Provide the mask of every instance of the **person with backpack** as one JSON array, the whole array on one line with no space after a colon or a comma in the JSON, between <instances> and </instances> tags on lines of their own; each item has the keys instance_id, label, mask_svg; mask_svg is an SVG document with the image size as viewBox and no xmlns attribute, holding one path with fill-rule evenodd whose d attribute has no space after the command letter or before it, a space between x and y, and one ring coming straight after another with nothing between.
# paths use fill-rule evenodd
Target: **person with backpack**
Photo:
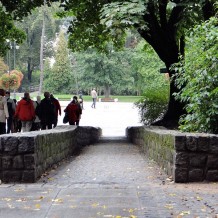
<instances>
[{"instance_id":1,"label":"person with backpack","mask_svg":"<svg viewBox=\"0 0 218 218\"><path fill-rule=\"evenodd\" d=\"M78 105L78 104L74 98L68 105L65 109L64 112L67 113L69 121L69 125L78 125L78 122L80 114L80 109Z\"/></svg>"},{"instance_id":2,"label":"person with backpack","mask_svg":"<svg viewBox=\"0 0 218 218\"><path fill-rule=\"evenodd\" d=\"M73 96L73 99L77 105L79 110L79 116L78 116L76 121L76 125L79 126L79 123L81 118L82 112L82 108L80 102L78 102L78 100L77 96Z\"/></svg>"},{"instance_id":3,"label":"person with backpack","mask_svg":"<svg viewBox=\"0 0 218 218\"><path fill-rule=\"evenodd\" d=\"M55 106L54 105L50 98L50 93L48 92L44 92L44 99L42 99L39 108L39 112L37 112L37 116L38 114L40 121L41 119L41 129L43 130L48 129L52 129L52 124L55 122L56 116Z\"/></svg>"},{"instance_id":4,"label":"person with backpack","mask_svg":"<svg viewBox=\"0 0 218 218\"><path fill-rule=\"evenodd\" d=\"M33 101L33 103L35 111L36 117L33 124L32 131L36 131L41 129L41 122L38 115L39 114L39 110L41 101L41 97L39 96L37 96L36 99L36 101Z\"/></svg>"},{"instance_id":5,"label":"person with backpack","mask_svg":"<svg viewBox=\"0 0 218 218\"><path fill-rule=\"evenodd\" d=\"M13 118L15 113L16 107L14 100L10 98L10 91L6 91L5 94L6 99L7 103L8 110L9 116L7 120L7 134L15 132L14 131Z\"/></svg>"}]
</instances>

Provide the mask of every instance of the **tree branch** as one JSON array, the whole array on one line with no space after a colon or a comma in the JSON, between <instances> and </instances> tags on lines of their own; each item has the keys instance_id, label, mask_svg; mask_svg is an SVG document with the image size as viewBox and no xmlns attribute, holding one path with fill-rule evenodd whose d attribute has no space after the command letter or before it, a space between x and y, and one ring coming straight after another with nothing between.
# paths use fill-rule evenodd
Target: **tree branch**
<instances>
[{"instance_id":1,"label":"tree branch","mask_svg":"<svg viewBox=\"0 0 218 218\"><path fill-rule=\"evenodd\" d=\"M157 1L159 2L159 9L160 23L163 29L164 28L165 28L167 24L166 11L168 0L161 0Z\"/></svg>"}]
</instances>

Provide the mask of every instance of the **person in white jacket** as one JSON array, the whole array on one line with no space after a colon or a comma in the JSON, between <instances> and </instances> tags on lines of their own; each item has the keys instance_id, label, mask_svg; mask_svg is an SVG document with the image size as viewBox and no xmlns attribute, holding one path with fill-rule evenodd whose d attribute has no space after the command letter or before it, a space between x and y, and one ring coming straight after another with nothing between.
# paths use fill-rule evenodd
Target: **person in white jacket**
<instances>
[{"instance_id":1,"label":"person in white jacket","mask_svg":"<svg viewBox=\"0 0 218 218\"><path fill-rule=\"evenodd\" d=\"M91 92L91 95L93 102L91 106L92 108L96 108L96 103L97 99L98 95L97 97L97 93L94 87Z\"/></svg>"},{"instance_id":2,"label":"person in white jacket","mask_svg":"<svg viewBox=\"0 0 218 218\"><path fill-rule=\"evenodd\" d=\"M0 135L2 134L6 134L6 119L10 118L9 117L8 109L7 105L7 101L5 97L4 98L5 94L5 90L4 89L0 89Z\"/></svg>"}]
</instances>

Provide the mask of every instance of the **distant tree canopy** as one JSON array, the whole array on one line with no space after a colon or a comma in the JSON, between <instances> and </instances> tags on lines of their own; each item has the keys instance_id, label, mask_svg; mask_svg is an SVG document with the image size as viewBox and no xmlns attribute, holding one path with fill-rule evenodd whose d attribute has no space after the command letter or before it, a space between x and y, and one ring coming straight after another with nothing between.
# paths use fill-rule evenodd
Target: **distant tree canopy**
<instances>
[{"instance_id":1,"label":"distant tree canopy","mask_svg":"<svg viewBox=\"0 0 218 218\"><path fill-rule=\"evenodd\" d=\"M172 70L170 70L170 66L179 61L179 55L184 53L185 45L184 37L186 29L187 29L200 22L209 18L215 14L214 6L215 0L190 0L174 0L170 1L162 0L158 1L154 0L144 0L114 1L95 0L91 1L83 0L77 0L73 1L62 1L68 17L70 15L74 16L69 29L70 34L69 39L69 45L72 50L83 50L89 47L95 47L100 50L104 50L106 41L113 39L114 44L118 47L123 47L122 45L126 28L135 28L141 36L143 38L151 45L165 65L169 73L170 77L176 73ZM174 98L173 93L179 91L173 79L170 85L170 99L168 109L161 124L167 126L167 124L174 121L178 123L179 118L184 112L183 108L185 106L179 101Z\"/></svg>"}]
</instances>

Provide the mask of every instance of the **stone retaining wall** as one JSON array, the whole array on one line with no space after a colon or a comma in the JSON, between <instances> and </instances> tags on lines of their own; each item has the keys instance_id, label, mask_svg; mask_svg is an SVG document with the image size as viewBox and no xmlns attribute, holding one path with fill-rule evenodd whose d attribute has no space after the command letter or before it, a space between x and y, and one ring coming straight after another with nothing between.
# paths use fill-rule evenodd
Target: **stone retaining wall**
<instances>
[{"instance_id":1,"label":"stone retaining wall","mask_svg":"<svg viewBox=\"0 0 218 218\"><path fill-rule=\"evenodd\" d=\"M37 131L25 133L18 133L3 135L0 136L0 179L4 182L35 182L48 168L73 154L76 149L80 149L82 146L97 142L101 135L101 129L92 127L80 127L70 126L64 125L66 126L59 126L51 130Z\"/></svg>"},{"instance_id":2,"label":"stone retaining wall","mask_svg":"<svg viewBox=\"0 0 218 218\"><path fill-rule=\"evenodd\" d=\"M218 136L211 134L203 134L182 133L178 131L168 130L158 127L130 127L126 129L126 134L129 140L133 143L141 146L145 154L150 158L156 161L165 171L169 176L172 176L175 182L197 182L206 180L207 181L218 181Z\"/></svg>"}]
</instances>

